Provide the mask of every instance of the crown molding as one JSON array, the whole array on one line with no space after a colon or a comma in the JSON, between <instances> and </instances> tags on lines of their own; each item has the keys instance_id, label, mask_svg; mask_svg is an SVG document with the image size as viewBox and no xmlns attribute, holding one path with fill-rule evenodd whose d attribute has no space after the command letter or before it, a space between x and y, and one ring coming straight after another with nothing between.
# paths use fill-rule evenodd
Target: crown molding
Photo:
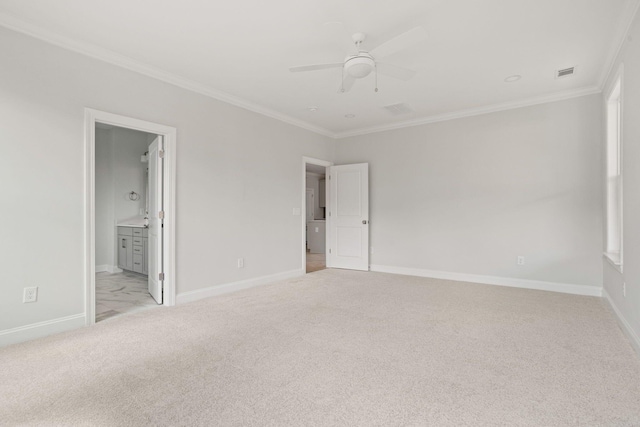
<instances>
[{"instance_id":1,"label":"crown molding","mask_svg":"<svg viewBox=\"0 0 640 427\"><path fill-rule=\"evenodd\" d=\"M599 81L599 86L602 91L613 71L615 63L631 30L634 21L640 9L640 0L633 0L626 3L618 29L619 29L610 47L608 55L604 62Z\"/></svg>"},{"instance_id":2,"label":"crown molding","mask_svg":"<svg viewBox=\"0 0 640 427\"><path fill-rule=\"evenodd\" d=\"M104 48L88 43L78 41L44 29L9 15L0 13L0 25L46 42L129 70L164 82L283 122L333 139L338 139L416 126L529 106L600 93L628 33L640 5L640 0L635 0L628 4L625 12L630 11L625 22L622 40L616 39L619 43L617 51L613 49L598 86L592 86L511 102L502 103L415 119L401 122L342 132L334 132L268 108L197 82L175 75Z\"/></svg>"},{"instance_id":3,"label":"crown molding","mask_svg":"<svg viewBox=\"0 0 640 427\"><path fill-rule=\"evenodd\" d=\"M60 47L145 75L181 88L207 96L259 114L296 126L327 137L334 138L334 133L326 129L311 124L254 103L189 79L183 78L117 53L86 42L81 42L42 28L6 14L0 13L0 25L17 32L22 33Z\"/></svg>"},{"instance_id":4,"label":"crown molding","mask_svg":"<svg viewBox=\"0 0 640 427\"><path fill-rule=\"evenodd\" d=\"M404 128L474 116L531 106L565 100L594 94L601 93L601 88L594 86L590 86L582 88L559 92L548 95L530 98L518 101L495 104L471 109L463 110L406 121L402 122L339 133L335 135L336 140L349 137L400 129Z\"/></svg>"}]
</instances>

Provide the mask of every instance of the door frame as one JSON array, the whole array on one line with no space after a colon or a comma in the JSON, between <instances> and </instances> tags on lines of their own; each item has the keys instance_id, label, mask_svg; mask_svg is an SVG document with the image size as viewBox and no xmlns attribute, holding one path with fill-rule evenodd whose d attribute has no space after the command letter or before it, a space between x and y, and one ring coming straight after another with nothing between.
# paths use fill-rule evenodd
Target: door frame
<instances>
[{"instance_id":1,"label":"door frame","mask_svg":"<svg viewBox=\"0 0 640 427\"><path fill-rule=\"evenodd\" d=\"M327 167L333 166L333 162L309 157L303 156L302 161L302 195L301 199L302 201L301 230L302 266L302 270L306 275L306 205L306 168L307 164L310 164ZM327 190L325 199L326 201L326 206L325 211L329 212L331 207L330 205L329 190L327 185ZM329 232L327 228L326 243L326 247L325 256L327 260L329 255L328 249L329 245L328 233ZM328 261L327 263L327 267L329 267Z\"/></svg>"},{"instance_id":2,"label":"door frame","mask_svg":"<svg viewBox=\"0 0 640 427\"><path fill-rule=\"evenodd\" d=\"M89 108L85 108L85 139L84 143L85 161L85 177L84 181L85 197L84 215L85 219L84 229L85 315L85 324L89 326L95 323L95 173L95 129L96 123L100 123L160 135L164 137L164 186L163 191L165 216L163 234L164 234L163 249L164 290L163 305L171 306L175 305L176 297L175 251L176 173L176 145L177 129L172 127Z\"/></svg>"}]
</instances>

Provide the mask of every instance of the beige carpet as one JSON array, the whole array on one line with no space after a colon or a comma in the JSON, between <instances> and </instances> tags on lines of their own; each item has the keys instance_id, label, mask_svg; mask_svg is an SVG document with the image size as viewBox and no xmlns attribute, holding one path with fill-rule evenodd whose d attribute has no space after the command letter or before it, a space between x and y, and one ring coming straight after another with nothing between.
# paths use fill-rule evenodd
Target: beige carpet
<instances>
[{"instance_id":1,"label":"beige carpet","mask_svg":"<svg viewBox=\"0 0 640 427\"><path fill-rule=\"evenodd\" d=\"M0 349L0 425L175 426L311 426L315 425L368 426L640 426L640 363L602 299L528 290L371 273L328 269L287 281L171 308L160 308L124 316L80 330Z\"/></svg>"}]
</instances>

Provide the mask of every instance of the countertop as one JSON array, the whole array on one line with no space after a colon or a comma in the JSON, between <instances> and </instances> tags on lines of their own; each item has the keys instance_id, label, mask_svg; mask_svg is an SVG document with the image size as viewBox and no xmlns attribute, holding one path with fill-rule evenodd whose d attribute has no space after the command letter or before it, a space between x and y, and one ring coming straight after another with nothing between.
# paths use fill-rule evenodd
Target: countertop
<instances>
[{"instance_id":1,"label":"countertop","mask_svg":"<svg viewBox=\"0 0 640 427\"><path fill-rule=\"evenodd\" d=\"M146 228L147 228L146 222L144 218L142 217L135 217L128 219L122 220L117 223L117 226L122 227Z\"/></svg>"}]
</instances>

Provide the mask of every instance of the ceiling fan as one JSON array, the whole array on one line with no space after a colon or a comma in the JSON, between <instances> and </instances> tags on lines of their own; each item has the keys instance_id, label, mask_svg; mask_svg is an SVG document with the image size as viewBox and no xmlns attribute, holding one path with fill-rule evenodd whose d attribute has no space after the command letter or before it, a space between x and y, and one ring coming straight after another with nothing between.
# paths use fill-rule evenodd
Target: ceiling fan
<instances>
[{"instance_id":1,"label":"ceiling fan","mask_svg":"<svg viewBox=\"0 0 640 427\"><path fill-rule=\"evenodd\" d=\"M339 92L347 92L352 88L356 80L367 77L374 69L377 73L407 81L412 78L416 71L379 61L377 60L407 48L411 45L426 38L426 31L421 27L416 27L389 40L368 51L362 50L362 44L366 37L364 33L356 33L352 35L355 50L349 52L343 62L320 64L292 67L288 70L292 72L300 72L336 68L343 68L343 77ZM376 86L375 92L379 91Z\"/></svg>"}]
</instances>

